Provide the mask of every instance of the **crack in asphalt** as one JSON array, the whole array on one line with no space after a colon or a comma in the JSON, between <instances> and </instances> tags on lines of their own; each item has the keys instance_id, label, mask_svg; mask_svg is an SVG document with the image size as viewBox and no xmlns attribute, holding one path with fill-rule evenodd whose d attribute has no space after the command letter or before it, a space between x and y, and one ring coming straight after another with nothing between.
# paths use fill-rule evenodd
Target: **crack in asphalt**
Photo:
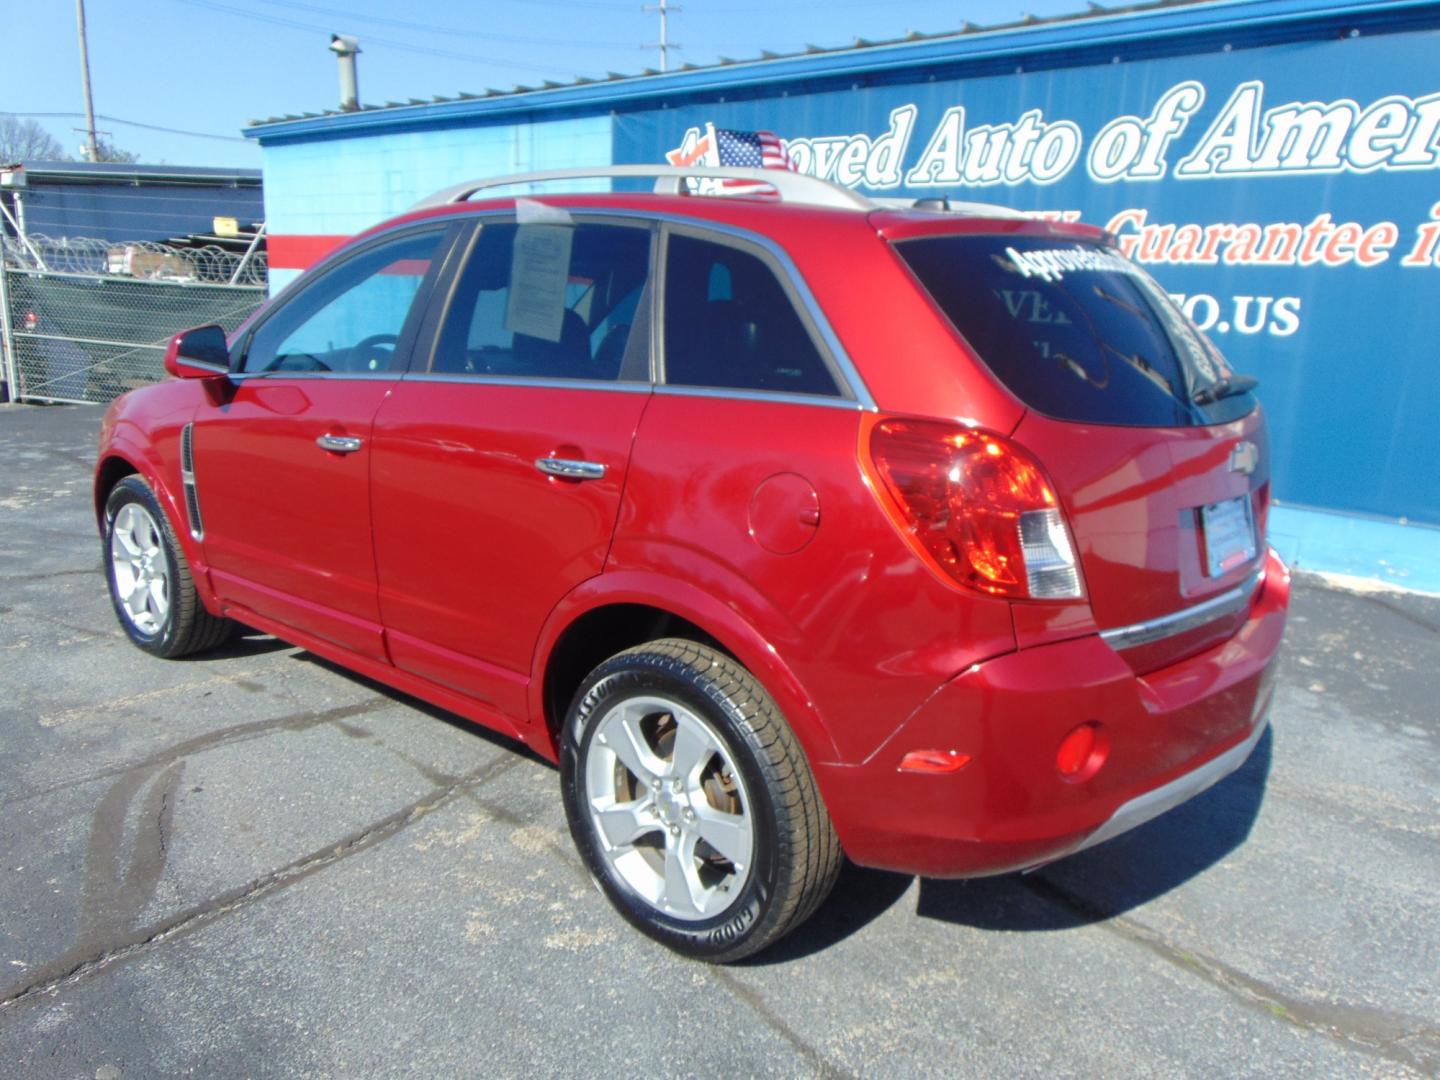
<instances>
[{"instance_id":1,"label":"crack in asphalt","mask_svg":"<svg viewBox=\"0 0 1440 1080\"><path fill-rule=\"evenodd\" d=\"M107 639L112 638L125 639L125 632L118 626L100 631L92 626L77 625L36 609L31 603L20 603L9 610L18 613L28 619L38 619L46 624L68 630L72 634L78 634L87 638Z\"/></svg>"},{"instance_id":2,"label":"crack in asphalt","mask_svg":"<svg viewBox=\"0 0 1440 1080\"><path fill-rule=\"evenodd\" d=\"M484 799L476 791L468 790L462 794L493 819L516 828L524 827L533 823L517 814L507 806ZM589 884L594 883L573 846L557 844L546 838L541 845L560 863L576 875L577 879ZM517 761L530 761L524 755L516 754Z\"/></svg>"},{"instance_id":3,"label":"crack in asphalt","mask_svg":"<svg viewBox=\"0 0 1440 1080\"><path fill-rule=\"evenodd\" d=\"M31 981L0 991L0 1015L61 988L84 981L115 964L135 958L165 942L193 932L217 920L291 886L317 872L384 842L421 818L446 805L470 787L492 781L527 760L521 755L502 754L443 788L433 789L409 804L338 841L303 856L240 887L219 894L142 929L124 933L81 954L68 953L38 968Z\"/></svg>"},{"instance_id":4,"label":"crack in asphalt","mask_svg":"<svg viewBox=\"0 0 1440 1080\"><path fill-rule=\"evenodd\" d=\"M1297 578L1294 583L1304 590L1347 596L1383 610L1417 627L1435 634L1440 634L1440 625L1424 617L1408 611L1396 604L1391 602L1382 594L1367 592L1331 585L1322 581L1316 582Z\"/></svg>"},{"instance_id":5,"label":"crack in asphalt","mask_svg":"<svg viewBox=\"0 0 1440 1080\"><path fill-rule=\"evenodd\" d=\"M1379 595L1363 594L1357 594L1359 598L1373 606L1379 607L1409 623L1434 634L1440 635L1440 625L1389 602Z\"/></svg>"},{"instance_id":6,"label":"crack in asphalt","mask_svg":"<svg viewBox=\"0 0 1440 1080\"><path fill-rule=\"evenodd\" d=\"M1255 1011L1411 1069L1428 1076L1440 1069L1440 1041L1428 1027L1404 1027L1426 1022L1418 1018L1352 1004L1322 1004L1294 997L1213 957L1175 945L1158 932L1133 919L1113 913L1036 873L1021 880L1040 899L1064 908L1133 943L1141 945L1165 961L1205 980ZM1400 1044L1418 1041L1428 1044L1421 1053Z\"/></svg>"},{"instance_id":7,"label":"crack in asphalt","mask_svg":"<svg viewBox=\"0 0 1440 1080\"><path fill-rule=\"evenodd\" d=\"M45 451L47 459L60 459L80 466L83 471L82 476L88 481L95 469L96 460L96 454L94 449L88 447L83 450L70 450L58 447L47 447ZM71 470L55 470L68 475ZM15 446L29 446L29 443L20 443ZM55 483L63 483L68 482L61 480ZM88 403L83 407L91 407ZM77 495L86 493L76 492Z\"/></svg>"},{"instance_id":8,"label":"crack in asphalt","mask_svg":"<svg viewBox=\"0 0 1440 1080\"><path fill-rule=\"evenodd\" d=\"M717 966L707 966L706 973L714 976L734 999L791 1047L818 1076L838 1080L849 1080L855 1075L840 1068L798 1034L774 1011L757 991L743 983L730 970ZM473 790L467 790L462 795L494 819L516 828L530 823L505 806L486 800ZM587 884L595 883L573 847L555 844L547 839L543 845L557 861Z\"/></svg>"},{"instance_id":9,"label":"crack in asphalt","mask_svg":"<svg viewBox=\"0 0 1440 1080\"><path fill-rule=\"evenodd\" d=\"M0 576L0 584L23 583L50 580L58 578L76 576L92 576L103 571L103 567L97 565L86 569L72 569L33 574Z\"/></svg>"},{"instance_id":10,"label":"crack in asphalt","mask_svg":"<svg viewBox=\"0 0 1440 1080\"><path fill-rule=\"evenodd\" d=\"M265 689L262 684L251 681L251 676L262 677L268 672L266 668L210 671L202 678L188 682L172 683L129 694L108 696L97 703L81 705L50 713L41 713L38 718L40 726L51 728L66 725L78 719L91 719L144 705L147 709L161 699L204 692L203 696L227 686L259 693Z\"/></svg>"},{"instance_id":11,"label":"crack in asphalt","mask_svg":"<svg viewBox=\"0 0 1440 1080\"><path fill-rule=\"evenodd\" d=\"M8 609L13 613L36 619L42 622L68 630L86 637L98 639L125 639L124 631L118 628L100 631L93 628L74 624L40 611L29 605L20 605Z\"/></svg>"},{"instance_id":12,"label":"crack in asphalt","mask_svg":"<svg viewBox=\"0 0 1440 1080\"><path fill-rule=\"evenodd\" d=\"M167 816L167 811L171 805L171 789L163 788L157 817L156 830L159 853L163 861L168 853L168 846L169 820Z\"/></svg>"},{"instance_id":13,"label":"crack in asphalt","mask_svg":"<svg viewBox=\"0 0 1440 1080\"><path fill-rule=\"evenodd\" d=\"M834 1063L794 1031L779 1015L774 1012L760 994L742 982L728 969L713 965L707 973L712 975L726 988L730 995L798 1053L814 1071L817 1076L847 1080L855 1076Z\"/></svg>"},{"instance_id":14,"label":"crack in asphalt","mask_svg":"<svg viewBox=\"0 0 1440 1080\"><path fill-rule=\"evenodd\" d=\"M157 767L211 748L260 737L277 730L301 731L378 711L394 703L390 698L378 696L356 703L324 710L304 710L280 716L219 729L165 747L143 758L81 775L45 787L37 788L0 800L1 808L136 770Z\"/></svg>"},{"instance_id":15,"label":"crack in asphalt","mask_svg":"<svg viewBox=\"0 0 1440 1080\"><path fill-rule=\"evenodd\" d=\"M1419 816L1430 814L1427 808L1418 804L1398 801L1377 806L1358 805L1330 792L1316 790L1306 785L1280 782L1269 777L1266 787L1267 795L1278 795L1326 812L1335 820L1378 831L1393 833L1404 838L1414 837L1429 840L1440 839L1440 823L1413 824L1382 815L1386 813Z\"/></svg>"}]
</instances>

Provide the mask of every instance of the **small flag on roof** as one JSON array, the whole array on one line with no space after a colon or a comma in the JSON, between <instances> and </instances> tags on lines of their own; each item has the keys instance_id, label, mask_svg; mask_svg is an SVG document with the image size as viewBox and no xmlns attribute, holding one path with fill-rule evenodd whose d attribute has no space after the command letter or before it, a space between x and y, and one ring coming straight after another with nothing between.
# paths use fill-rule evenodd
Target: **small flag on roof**
<instances>
[{"instance_id":1,"label":"small flag on roof","mask_svg":"<svg viewBox=\"0 0 1440 1080\"><path fill-rule=\"evenodd\" d=\"M666 154L670 164L682 167L693 166L712 168L758 168L797 171L783 140L771 131L745 131L717 128L711 123L706 123L704 134L693 140L687 137L685 146ZM693 192L703 194L735 194L772 191L765 184L743 180L720 180L707 178L688 181ZM691 129L690 136L698 134L695 129Z\"/></svg>"},{"instance_id":2,"label":"small flag on roof","mask_svg":"<svg viewBox=\"0 0 1440 1080\"><path fill-rule=\"evenodd\" d=\"M712 125L721 166L783 169L794 171L793 163L783 141L771 131L738 131L726 129L715 129Z\"/></svg>"}]
</instances>

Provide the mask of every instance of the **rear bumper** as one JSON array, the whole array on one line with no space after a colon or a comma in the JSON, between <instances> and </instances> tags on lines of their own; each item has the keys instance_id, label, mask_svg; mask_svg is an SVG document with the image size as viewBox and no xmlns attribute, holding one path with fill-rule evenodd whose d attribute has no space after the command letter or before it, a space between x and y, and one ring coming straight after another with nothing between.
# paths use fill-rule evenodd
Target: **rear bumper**
<instances>
[{"instance_id":1,"label":"rear bumper","mask_svg":"<svg viewBox=\"0 0 1440 1080\"><path fill-rule=\"evenodd\" d=\"M1138 676L1113 647L1095 635L1023 650L974 666L942 687L865 763L817 767L817 777L848 856L864 865L941 877L978 876L1034 867L1102 842L1150 820L1211 786L1242 765L1263 735L1289 597L1289 572L1273 551L1245 622L1229 639L1169 667ZM1067 734L1082 723L1099 724L1105 763L1079 780L1061 776L1055 752ZM969 755L969 764L954 773L923 774L898 771L903 756L917 749Z\"/></svg>"},{"instance_id":2,"label":"rear bumper","mask_svg":"<svg viewBox=\"0 0 1440 1080\"><path fill-rule=\"evenodd\" d=\"M1263 715L1249 736L1242 742L1186 774L1134 798L1123 804L1096 830L1063 855L1073 854L1095 846L1143 824L1199 794L1235 771L1247 760L1264 733L1268 722L1268 715Z\"/></svg>"}]
</instances>

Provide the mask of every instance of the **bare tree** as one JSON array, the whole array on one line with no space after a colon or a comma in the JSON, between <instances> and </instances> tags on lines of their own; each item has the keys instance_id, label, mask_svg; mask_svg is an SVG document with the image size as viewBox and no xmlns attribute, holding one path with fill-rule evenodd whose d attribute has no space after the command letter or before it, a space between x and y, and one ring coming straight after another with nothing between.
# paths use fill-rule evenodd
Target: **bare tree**
<instances>
[{"instance_id":1,"label":"bare tree","mask_svg":"<svg viewBox=\"0 0 1440 1080\"><path fill-rule=\"evenodd\" d=\"M69 156L58 141L34 120L0 114L0 163L19 163L35 160L68 160Z\"/></svg>"},{"instance_id":2,"label":"bare tree","mask_svg":"<svg viewBox=\"0 0 1440 1080\"><path fill-rule=\"evenodd\" d=\"M104 138L97 139L98 162L126 164L137 162L139 157L137 153L120 149Z\"/></svg>"}]
</instances>

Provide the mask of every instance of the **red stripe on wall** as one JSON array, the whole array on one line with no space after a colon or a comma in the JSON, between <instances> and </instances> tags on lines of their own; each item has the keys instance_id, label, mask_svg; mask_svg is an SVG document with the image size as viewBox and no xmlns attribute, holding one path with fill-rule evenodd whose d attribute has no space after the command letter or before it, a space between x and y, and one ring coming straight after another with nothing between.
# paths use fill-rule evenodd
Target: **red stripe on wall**
<instances>
[{"instance_id":1,"label":"red stripe on wall","mask_svg":"<svg viewBox=\"0 0 1440 1080\"><path fill-rule=\"evenodd\" d=\"M269 266L276 269L306 269L348 240L349 236L315 235L270 235L267 239L267 250Z\"/></svg>"}]
</instances>

